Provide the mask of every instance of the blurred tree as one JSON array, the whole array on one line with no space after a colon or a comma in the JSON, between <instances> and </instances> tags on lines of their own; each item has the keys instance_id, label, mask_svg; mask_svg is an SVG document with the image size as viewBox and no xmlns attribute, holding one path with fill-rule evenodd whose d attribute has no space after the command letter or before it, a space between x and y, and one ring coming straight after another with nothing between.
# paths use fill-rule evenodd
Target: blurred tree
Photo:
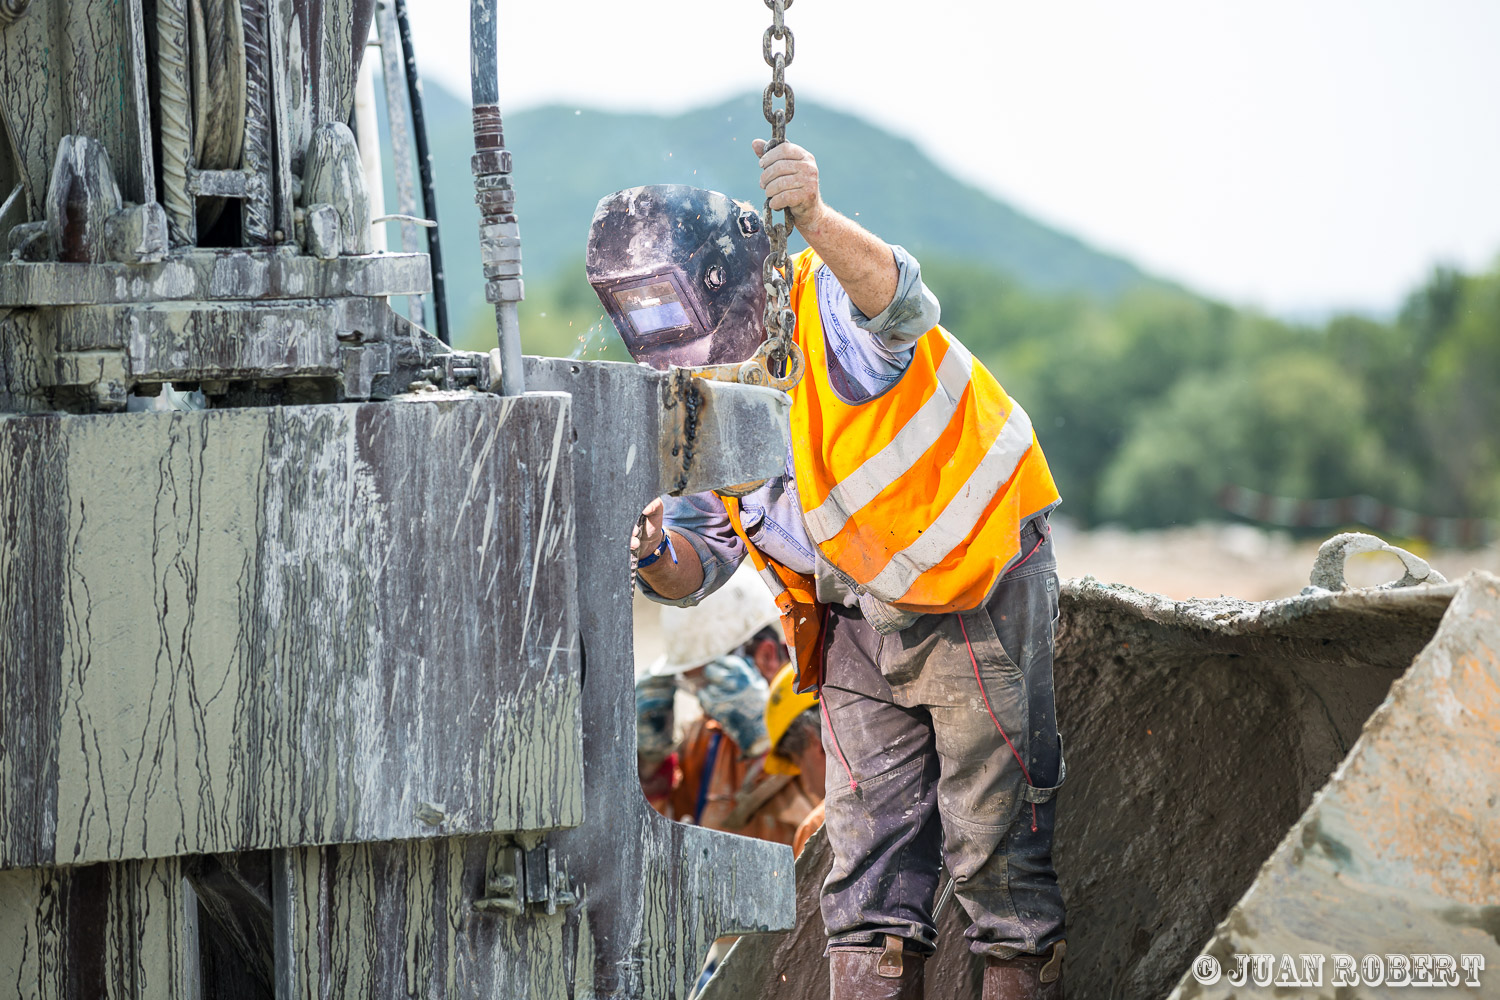
<instances>
[{"instance_id":1,"label":"blurred tree","mask_svg":"<svg viewBox=\"0 0 1500 1000\"><path fill-rule=\"evenodd\" d=\"M1279 496L1314 498L1385 492L1390 475L1381 443L1368 422L1363 391L1357 383L1341 377L1337 366L1319 354L1305 351L1274 355L1251 366L1196 373L1179 381L1159 404L1143 412L1124 445L1105 470L1100 486L1100 514L1134 526L1159 526L1224 516L1217 503L1220 492L1226 485L1240 485Z\"/></svg>"},{"instance_id":2,"label":"blurred tree","mask_svg":"<svg viewBox=\"0 0 1500 1000\"><path fill-rule=\"evenodd\" d=\"M1500 273L1491 273L1450 283L1450 275L1441 274L1415 298L1419 305L1402 318L1424 333L1435 318L1432 345L1413 404L1431 456L1428 501L1435 513L1500 515Z\"/></svg>"},{"instance_id":3,"label":"blurred tree","mask_svg":"<svg viewBox=\"0 0 1500 1000\"><path fill-rule=\"evenodd\" d=\"M1424 429L1413 413L1425 369L1423 353L1418 349L1418 340L1404 324L1381 323L1365 317L1341 316L1333 318L1326 328L1325 343L1328 356L1337 365L1345 377L1365 387L1369 424L1385 445L1391 467L1391 494L1383 498L1396 505L1419 507L1427 503L1427 452Z\"/></svg>"}]
</instances>

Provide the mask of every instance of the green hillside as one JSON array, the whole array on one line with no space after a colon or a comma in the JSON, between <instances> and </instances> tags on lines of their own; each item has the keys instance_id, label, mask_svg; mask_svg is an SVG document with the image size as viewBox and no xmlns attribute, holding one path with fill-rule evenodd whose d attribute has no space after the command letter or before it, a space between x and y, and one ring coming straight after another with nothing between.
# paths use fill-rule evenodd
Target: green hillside
<instances>
[{"instance_id":1,"label":"green hillside","mask_svg":"<svg viewBox=\"0 0 1500 1000\"><path fill-rule=\"evenodd\" d=\"M747 95L722 104L673 116L613 113L567 107L547 107L506 115L507 144L515 155L515 180L528 282L548 282L566 267L580 269L589 221L598 198L620 188L649 183L691 183L759 203L750 139L766 134L758 95ZM959 259L990 267L1035 290L1083 293L1105 299L1150 281L1136 267L1039 223L944 172L912 144L855 117L801 99L790 134L818 155L828 202L887 239L904 245L918 255ZM477 247L477 216L469 170L472 136L468 103L436 86L427 86L426 95L455 335L465 332L484 311Z\"/></svg>"}]
</instances>

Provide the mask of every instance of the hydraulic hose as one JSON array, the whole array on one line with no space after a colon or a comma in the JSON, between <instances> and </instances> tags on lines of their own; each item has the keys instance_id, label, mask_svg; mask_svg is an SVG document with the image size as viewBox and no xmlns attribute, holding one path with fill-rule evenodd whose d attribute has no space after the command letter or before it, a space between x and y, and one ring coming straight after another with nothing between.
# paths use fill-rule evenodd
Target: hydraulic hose
<instances>
[{"instance_id":1,"label":"hydraulic hose","mask_svg":"<svg viewBox=\"0 0 1500 1000\"><path fill-rule=\"evenodd\" d=\"M421 82L417 68L405 0L394 0L396 16L408 89L424 214L427 219L436 224L438 217L431 156L426 126ZM435 225L426 229L432 275L436 333L443 344L451 344L451 340L446 295L446 284L442 258L439 226Z\"/></svg>"}]
</instances>

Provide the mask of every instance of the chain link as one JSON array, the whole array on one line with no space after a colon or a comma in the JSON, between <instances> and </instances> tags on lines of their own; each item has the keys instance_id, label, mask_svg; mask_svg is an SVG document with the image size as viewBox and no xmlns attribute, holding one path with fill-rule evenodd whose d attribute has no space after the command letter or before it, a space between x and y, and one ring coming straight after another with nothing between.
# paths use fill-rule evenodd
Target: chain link
<instances>
[{"instance_id":1,"label":"chain link","mask_svg":"<svg viewBox=\"0 0 1500 1000\"><path fill-rule=\"evenodd\" d=\"M765 205L763 222L770 242L770 250L763 264L763 278L766 290L764 319L771 361L777 375L786 374L793 345L796 317L790 306L789 265L786 249L793 227L790 210L783 210L781 223L776 223L769 196ZM785 142L785 128L795 115L794 90L785 82L784 73L794 60L795 42L793 32L784 23L784 12L792 6L793 0L763 0L773 14L773 23L763 34L763 58L772 71L772 80L763 91L763 113L772 129L767 151ZM775 40L783 43L783 51L772 51ZM783 107L773 106L777 98L783 101Z\"/></svg>"}]
</instances>

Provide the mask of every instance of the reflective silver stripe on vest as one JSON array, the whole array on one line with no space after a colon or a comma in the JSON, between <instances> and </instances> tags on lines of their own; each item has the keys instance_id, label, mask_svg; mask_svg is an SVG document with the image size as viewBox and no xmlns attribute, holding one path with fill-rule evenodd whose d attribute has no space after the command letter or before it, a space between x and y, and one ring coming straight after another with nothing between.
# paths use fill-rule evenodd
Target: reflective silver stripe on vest
<instances>
[{"instance_id":1,"label":"reflective silver stripe on vest","mask_svg":"<svg viewBox=\"0 0 1500 1000\"><path fill-rule=\"evenodd\" d=\"M851 515L862 508L903 475L934 445L949 425L970 379L973 357L954 338L948 337L948 349L936 370L937 386L932 395L906 422L891 441L838 483L819 507L805 515L805 524L813 540L820 544L836 536L844 527Z\"/></svg>"},{"instance_id":2,"label":"reflective silver stripe on vest","mask_svg":"<svg viewBox=\"0 0 1500 1000\"><path fill-rule=\"evenodd\" d=\"M1014 405L998 437L963 487L935 519L930 527L906 548L894 555L886 566L866 585L869 592L881 600L893 602L904 596L920 575L940 562L969 536L993 498L1011 478L1033 444L1033 429L1028 416L1019 404Z\"/></svg>"}]
</instances>

